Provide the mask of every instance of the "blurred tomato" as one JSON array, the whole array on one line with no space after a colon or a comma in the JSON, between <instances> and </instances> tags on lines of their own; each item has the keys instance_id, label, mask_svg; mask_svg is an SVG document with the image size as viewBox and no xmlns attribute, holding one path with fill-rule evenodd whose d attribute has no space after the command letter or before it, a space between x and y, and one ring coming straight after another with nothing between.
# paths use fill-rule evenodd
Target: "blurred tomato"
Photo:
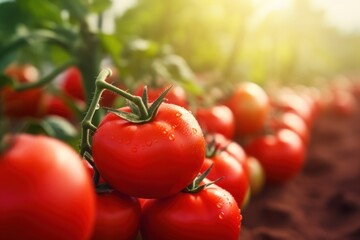
<instances>
[{"instance_id":1,"label":"blurred tomato","mask_svg":"<svg viewBox=\"0 0 360 240\"><path fill-rule=\"evenodd\" d=\"M264 169L266 177L266 181L269 183L280 183L288 181L297 175L301 170L305 160L306 154L305 145L299 136L293 131L286 129L281 129L273 135L268 135L256 138L245 147L246 152L250 155L256 157L259 161Z\"/></svg>"},{"instance_id":2,"label":"blurred tomato","mask_svg":"<svg viewBox=\"0 0 360 240\"><path fill-rule=\"evenodd\" d=\"M265 185L265 173L263 168L261 164L255 157L251 156L250 155L247 159L248 168L250 173L249 183L250 185L251 195L257 195L261 192Z\"/></svg>"},{"instance_id":3,"label":"blurred tomato","mask_svg":"<svg viewBox=\"0 0 360 240\"><path fill-rule=\"evenodd\" d=\"M271 121L271 127L276 131L283 128L289 129L293 131L299 135L303 141L305 145L307 145L309 141L310 135L310 131L304 120L298 115L293 112L283 112L278 116L274 117Z\"/></svg>"},{"instance_id":4,"label":"blurred tomato","mask_svg":"<svg viewBox=\"0 0 360 240\"><path fill-rule=\"evenodd\" d=\"M33 88L28 90L20 91L16 91L10 87L4 87L0 92L3 110L6 116L14 118L31 117L41 117L43 114L44 103L43 100L44 92L42 88ZM31 83L37 81L38 77L38 70L32 65L27 64L25 65L11 65L5 70L5 74L20 83Z\"/></svg>"},{"instance_id":5,"label":"blurred tomato","mask_svg":"<svg viewBox=\"0 0 360 240\"><path fill-rule=\"evenodd\" d=\"M258 85L254 83L250 82L243 82L235 87L234 91L230 98L226 100L225 104L230 108L234 115L235 119L236 131L236 135L243 136L251 134L255 134L259 132L263 129L268 113L270 105L268 96L264 90Z\"/></svg>"},{"instance_id":6,"label":"blurred tomato","mask_svg":"<svg viewBox=\"0 0 360 240\"><path fill-rule=\"evenodd\" d=\"M204 133L219 133L230 139L234 138L235 128L235 121L234 116L231 110L227 106L223 105L219 105L206 108L198 108L195 114L195 116L201 127Z\"/></svg>"}]
</instances>

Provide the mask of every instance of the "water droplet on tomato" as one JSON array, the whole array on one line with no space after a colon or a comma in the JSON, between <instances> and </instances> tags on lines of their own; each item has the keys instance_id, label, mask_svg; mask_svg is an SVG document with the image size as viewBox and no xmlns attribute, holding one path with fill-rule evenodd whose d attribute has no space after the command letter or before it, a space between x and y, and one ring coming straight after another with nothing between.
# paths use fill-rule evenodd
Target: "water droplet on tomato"
<instances>
[{"instance_id":1,"label":"water droplet on tomato","mask_svg":"<svg viewBox=\"0 0 360 240\"><path fill-rule=\"evenodd\" d=\"M172 125L172 129L175 129L177 126L178 125Z\"/></svg>"},{"instance_id":2,"label":"water droplet on tomato","mask_svg":"<svg viewBox=\"0 0 360 240\"><path fill-rule=\"evenodd\" d=\"M170 134L169 136L169 140L173 141L174 139L175 141L175 137L174 134Z\"/></svg>"},{"instance_id":3,"label":"water droplet on tomato","mask_svg":"<svg viewBox=\"0 0 360 240\"><path fill-rule=\"evenodd\" d=\"M197 129L196 128L192 128L193 135L194 134L198 133L197 132Z\"/></svg>"},{"instance_id":4,"label":"water droplet on tomato","mask_svg":"<svg viewBox=\"0 0 360 240\"><path fill-rule=\"evenodd\" d=\"M176 115L176 117L181 117L183 115L179 112L177 112Z\"/></svg>"},{"instance_id":5,"label":"water droplet on tomato","mask_svg":"<svg viewBox=\"0 0 360 240\"><path fill-rule=\"evenodd\" d=\"M225 213L224 212L220 212L218 216L220 218L218 219L223 219L225 215Z\"/></svg>"},{"instance_id":6,"label":"water droplet on tomato","mask_svg":"<svg viewBox=\"0 0 360 240\"><path fill-rule=\"evenodd\" d=\"M137 147L133 147L131 150L133 151L131 152L135 152L133 153L137 152Z\"/></svg>"},{"instance_id":7,"label":"water droplet on tomato","mask_svg":"<svg viewBox=\"0 0 360 240\"><path fill-rule=\"evenodd\" d=\"M168 132L169 131L165 130L163 132L164 135L168 134Z\"/></svg>"},{"instance_id":8,"label":"water droplet on tomato","mask_svg":"<svg viewBox=\"0 0 360 240\"><path fill-rule=\"evenodd\" d=\"M146 141L146 145L149 146L153 145L152 144L152 142L153 141L150 140Z\"/></svg>"},{"instance_id":9,"label":"water droplet on tomato","mask_svg":"<svg viewBox=\"0 0 360 240\"><path fill-rule=\"evenodd\" d=\"M222 208L223 204L222 203L218 203L216 206L218 207L216 208L220 208L218 209Z\"/></svg>"}]
</instances>

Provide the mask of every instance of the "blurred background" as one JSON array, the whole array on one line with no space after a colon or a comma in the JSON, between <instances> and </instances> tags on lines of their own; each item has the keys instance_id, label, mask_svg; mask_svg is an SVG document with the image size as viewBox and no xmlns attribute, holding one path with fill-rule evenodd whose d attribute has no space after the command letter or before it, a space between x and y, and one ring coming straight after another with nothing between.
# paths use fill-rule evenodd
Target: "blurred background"
<instances>
[{"instance_id":1,"label":"blurred background","mask_svg":"<svg viewBox=\"0 0 360 240\"><path fill-rule=\"evenodd\" d=\"M360 73L360 13L360 2L356 0L235 0L172 0L141 0L113 1L108 0L46 1L37 0L29 1L14 1L0 0L0 44L5 42L15 34L22 34L37 27L59 23L65 28L72 24L72 12L68 5L74 5L78 2L91 3L95 10L86 15L86 19L91 27L104 35L111 36L113 45L108 47L117 49L116 53L124 59L116 60L118 66L123 68L128 58L126 48L130 42L138 48L146 48L150 51L164 51L173 53L184 59L195 75L201 78L214 78L234 82L244 80L249 80L265 85L270 84L289 85L298 83L316 85L340 75L344 75L352 78ZM30 58L32 62L38 65L44 60L49 63L61 62L67 53L53 47L44 51L44 47L32 45L11 57L19 59ZM129 71L139 73L139 66L131 67L127 66Z\"/></svg>"}]
</instances>

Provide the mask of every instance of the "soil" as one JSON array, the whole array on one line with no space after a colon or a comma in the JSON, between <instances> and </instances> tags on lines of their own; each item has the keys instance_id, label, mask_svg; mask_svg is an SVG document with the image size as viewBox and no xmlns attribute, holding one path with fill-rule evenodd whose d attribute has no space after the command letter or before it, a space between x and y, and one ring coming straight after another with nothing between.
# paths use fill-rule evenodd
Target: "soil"
<instances>
[{"instance_id":1,"label":"soil","mask_svg":"<svg viewBox=\"0 0 360 240\"><path fill-rule=\"evenodd\" d=\"M249 205L242 211L243 219L240 240L247 240L326 240L360 240L360 109L352 117L327 113L318 117L312 130L312 138L309 144L307 161L301 173L292 180L282 185L268 186L257 196L251 199Z\"/></svg>"}]
</instances>

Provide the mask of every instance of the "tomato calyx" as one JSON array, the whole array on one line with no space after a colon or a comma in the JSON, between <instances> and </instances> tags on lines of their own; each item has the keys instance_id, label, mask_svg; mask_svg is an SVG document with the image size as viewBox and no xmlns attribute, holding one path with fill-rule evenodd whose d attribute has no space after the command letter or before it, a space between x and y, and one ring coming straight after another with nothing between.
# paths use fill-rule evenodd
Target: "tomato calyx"
<instances>
[{"instance_id":1,"label":"tomato calyx","mask_svg":"<svg viewBox=\"0 0 360 240\"><path fill-rule=\"evenodd\" d=\"M187 193L196 193L201 191L205 188L215 183L223 178L224 177L221 177L211 182L205 183L206 184L201 184L210 172L214 164L211 164L209 168L201 174L198 175L189 186L182 190L182 192Z\"/></svg>"},{"instance_id":2,"label":"tomato calyx","mask_svg":"<svg viewBox=\"0 0 360 240\"><path fill-rule=\"evenodd\" d=\"M165 97L170 90L172 86L168 87L165 91L161 93L159 97L149 106L148 99L147 87L145 85L141 98L136 98L132 100L126 99L129 106L132 112L126 112L115 109L105 107L108 111L113 113L119 117L132 123L139 124L149 122L153 120L156 115L159 108L161 104L165 99Z\"/></svg>"},{"instance_id":3,"label":"tomato calyx","mask_svg":"<svg viewBox=\"0 0 360 240\"><path fill-rule=\"evenodd\" d=\"M205 153L206 158L211 158L217 155L222 151L225 149L223 148L219 148L221 147L217 144L216 143L215 139L212 139L206 146L206 155Z\"/></svg>"},{"instance_id":4,"label":"tomato calyx","mask_svg":"<svg viewBox=\"0 0 360 240\"><path fill-rule=\"evenodd\" d=\"M106 183L101 183L103 184L98 184L96 187L96 193L99 194L105 193L109 193L115 190L110 186L110 185Z\"/></svg>"}]
</instances>

